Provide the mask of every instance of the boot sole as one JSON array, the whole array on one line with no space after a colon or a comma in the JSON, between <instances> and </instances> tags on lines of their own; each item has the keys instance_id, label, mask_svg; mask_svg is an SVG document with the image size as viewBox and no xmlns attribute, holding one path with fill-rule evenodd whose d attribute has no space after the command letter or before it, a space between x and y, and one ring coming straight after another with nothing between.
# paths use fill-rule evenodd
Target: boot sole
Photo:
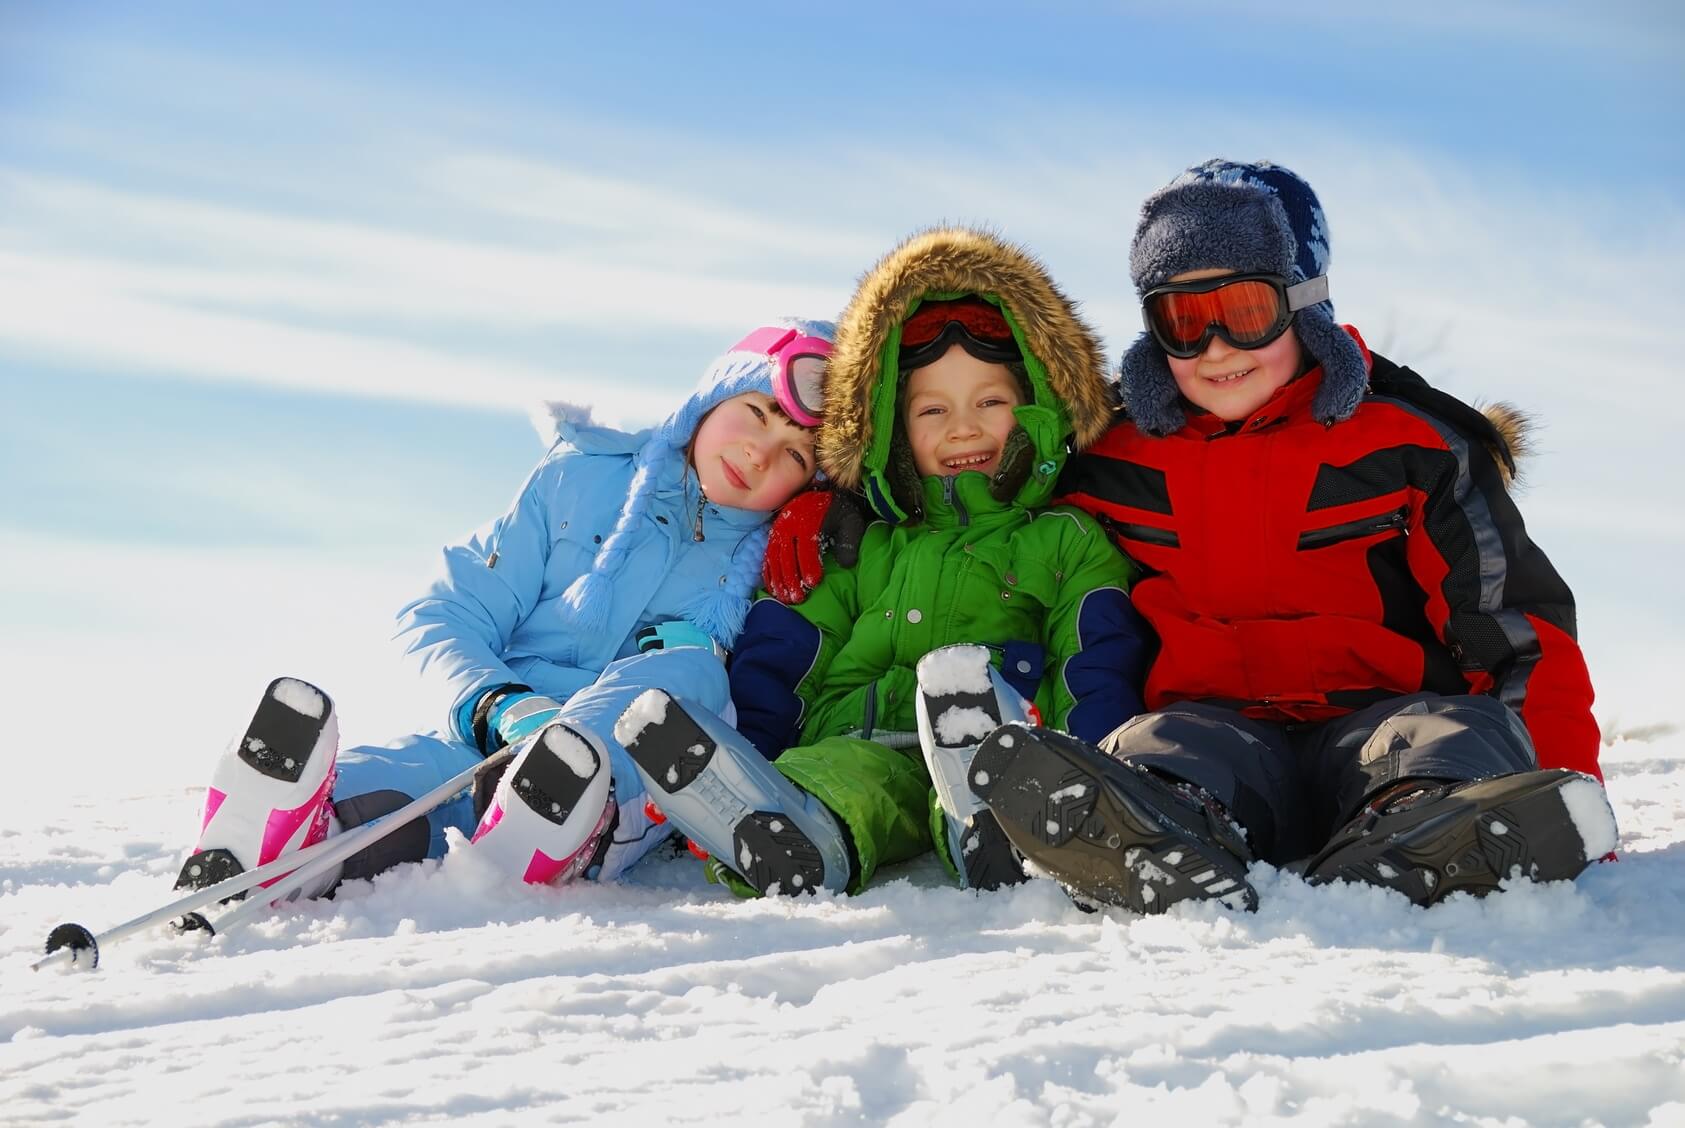
<instances>
[{"instance_id":1,"label":"boot sole","mask_svg":"<svg viewBox=\"0 0 1685 1128\"><path fill-rule=\"evenodd\" d=\"M654 689L667 701L663 719L649 723L623 745L644 777L645 786L672 823L710 855L719 859L757 890L767 895L810 893L823 887L825 870L821 851L785 811L757 809L753 799L744 797L720 772L709 772L719 746L671 696ZM697 817L705 810L714 817Z\"/></svg>"},{"instance_id":2,"label":"boot sole","mask_svg":"<svg viewBox=\"0 0 1685 1128\"><path fill-rule=\"evenodd\" d=\"M537 744L525 758L520 769L510 782L511 793L542 819L559 826L565 824L583 798L596 775L603 770L602 762L588 740L563 723L552 723L534 738ZM589 758L589 764L569 764L563 759L567 749L558 750L556 741L575 742Z\"/></svg>"},{"instance_id":3,"label":"boot sole","mask_svg":"<svg viewBox=\"0 0 1685 1128\"><path fill-rule=\"evenodd\" d=\"M573 880L601 859L608 846L604 836L614 820L613 784L606 758L589 737L562 721L552 721L532 736L495 792L491 809L483 816L471 840L477 853L531 885Z\"/></svg>"},{"instance_id":4,"label":"boot sole","mask_svg":"<svg viewBox=\"0 0 1685 1128\"><path fill-rule=\"evenodd\" d=\"M1538 882L1573 879L1590 864L1584 831L1606 834L1611 849L1616 836L1606 799L1580 808L1608 821L1606 826L1581 827L1570 810L1570 798L1600 799L1601 789L1592 779L1568 770L1524 772L1477 782L1440 802L1391 814L1374 815L1325 849L1307 868L1307 882L1318 885L1342 879L1395 889L1419 905L1428 906L1459 890L1479 897L1497 890L1514 872ZM1597 788L1598 796L1571 794L1577 788Z\"/></svg>"},{"instance_id":5,"label":"boot sole","mask_svg":"<svg viewBox=\"0 0 1685 1128\"><path fill-rule=\"evenodd\" d=\"M977 672L985 689L932 693L923 690L930 654L919 662L920 692L924 723L932 745L924 749L925 761L948 825L948 843L954 865L962 874L967 888L986 891L1021 883L1028 879L1008 837L986 805L971 791L967 781L974 748L1004 721L989 673L989 654L986 648L955 647L946 650L974 649ZM945 727L955 739L947 740L941 736Z\"/></svg>"},{"instance_id":6,"label":"boot sole","mask_svg":"<svg viewBox=\"0 0 1685 1128\"><path fill-rule=\"evenodd\" d=\"M1181 901L1215 899L1233 908L1255 911L1258 896L1247 880L1243 861L1216 843L1204 841L1157 808L1181 802L1158 781L1124 766L1120 773L1102 772L1086 756L1104 756L1074 743L1048 741L1028 727L1008 726L986 738L973 761L970 787L986 803L1015 847L1082 899L1120 906L1142 914L1160 914Z\"/></svg>"},{"instance_id":7,"label":"boot sole","mask_svg":"<svg viewBox=\"0 0 1685 1128\"><path fill-rule=\"evenodd\" d=\"M236 747L237 760L251 772L241 790L258 792L274 809L305 802L313 789L297 787L309 768L324 733L335 716L333 703L324 691L299 679L282 677L270 682ZM174 889L203 889L245 871L245 867L228 844L230 835L243 841L259 839L263 832L262 822L249 813L243 816L224 799L224 808L201 828L201 846L186 858L175 881ZM227 782L232 763L227 761L212 783ZM205 846L206 838L222 839L222 843ZM217 788L228 795L230 787Z\"/></svg>"}]
</instances>

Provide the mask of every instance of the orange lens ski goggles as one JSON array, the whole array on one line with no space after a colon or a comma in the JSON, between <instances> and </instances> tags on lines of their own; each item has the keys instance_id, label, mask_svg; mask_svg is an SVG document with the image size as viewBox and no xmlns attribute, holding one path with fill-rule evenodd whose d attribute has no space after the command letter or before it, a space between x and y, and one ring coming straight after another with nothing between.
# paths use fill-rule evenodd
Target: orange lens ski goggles
<instances>
[{"instance_id":1,"label":"orange lens ski goggles","mask_svg":"<svg viewBox=\"0 0 1685 1128\"><path fill-rule=\"evenodd\" d=\"M1146 327L1160 347L1170 356L1187 359L1200 355L1215 335L1239 350L1263 347L1282 335L1292 323L1296 311L1327 299L1327 277L1323 276L1292 285L1279 275L1264 273L1243 273L1185 282L1174 282L1152 288L1143 297L1143 316Z\"/></svg>"}]
</instances>

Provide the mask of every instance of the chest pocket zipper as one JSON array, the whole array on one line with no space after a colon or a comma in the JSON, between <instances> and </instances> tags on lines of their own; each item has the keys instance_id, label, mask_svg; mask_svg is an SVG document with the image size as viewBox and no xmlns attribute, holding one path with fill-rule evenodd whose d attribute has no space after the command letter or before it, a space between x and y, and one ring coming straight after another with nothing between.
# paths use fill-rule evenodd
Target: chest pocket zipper
<instances>
[{"instance_id":1,"label":"chest pocket zipper","mask_svg":"<svg viewBox=\"0 0 1685 1128\"><path fill-rule=\"evenodd\" d=\"M1179 536L1176 531L1138 523L1122 522L1104 515L1098 515L1098 519L1104 528L1116 538L1127 539L1150 545L1173 548L1180 548Z\"/></svg>"},{"instance_id":2,"label":"chest pocket zipper","mask_svg":"<svg viewBox=\"0 0 1685 1128\"><path fill-rule=\"evenodd\" d=\"M1407 534L1408 507L1402 506L1385 514L1363 518L1301 533L1298 538L1297 549L1304 550L1324 547L1343 542L1395 531Z\"/></svg>"}]
</instances>

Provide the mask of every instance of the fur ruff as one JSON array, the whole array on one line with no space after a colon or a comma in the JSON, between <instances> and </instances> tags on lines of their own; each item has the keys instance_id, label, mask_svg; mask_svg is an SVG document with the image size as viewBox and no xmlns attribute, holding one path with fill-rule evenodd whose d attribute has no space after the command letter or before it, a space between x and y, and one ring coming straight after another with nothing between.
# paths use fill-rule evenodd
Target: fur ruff
<instances>
[{"instance_id":1,"label":"fur ruff","mask_svg":"<svg viewBox=\"0 0 1685 1128\"><path fill-rule=\"evenodd\" d=\"M1043 264L1023 248L1006 242L993 232L959 227L936 227L915 234L888 253L863 276L838 325L835 351L826 369L824 419L817 438L819 463L830 478L848 489L861 486L866 452L872 441L871 396L880 376L880 359L889 334L928 292L967 292L996 295L1004 301L1023 333L1027 345L1045 367L1051 389L1063 402L1072 424L1076 448L1081 450L1096 441L1110 425L1115 404L1097 334L1080 317L1076 304L1057 287Z\"/></svg>"},{"instance_id":2,"label":"fur ruff","mask_svg":"<svg viewBox=\"0 0 1685 1128\"><path fill-rule=\"evenodd\" d=\"M1536 452L1535 436L1539 426L1535 416L1508 402L1498 401L1488 404L1477 404L1480 410L1493 425L1507 448L1515 469L1513 475L1501 453L1495 450L1490 452L1503 477L1506 488L1514 488L1522 485L1524 476L1522 463Z\"/></svg>"}]
</instances>

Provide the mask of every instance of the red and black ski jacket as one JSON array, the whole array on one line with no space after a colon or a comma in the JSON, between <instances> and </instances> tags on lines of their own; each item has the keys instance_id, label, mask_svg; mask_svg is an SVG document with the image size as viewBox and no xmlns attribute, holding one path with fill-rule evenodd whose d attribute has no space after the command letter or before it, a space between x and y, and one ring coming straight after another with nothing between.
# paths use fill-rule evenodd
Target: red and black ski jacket
<instances>
[{"instance_id":1,"label":"red and black ski jacket","mask_svg":"<svg viewBox=\"0 0 1685 1128\"><path fill-rule=\"evenodd\" d=\"M1518 712L1533 739L1541 767L1567 767L1600 776L1590 677L1577 642L1573 595L1525 530L1496 453L1446 419L1471 410L1379 356L1372 358L1370 390L1351 417L1326 427L1312 419L1309 408L1322 374L1318 368L1286 386L1252 417L1232 425L1203 413L1169 436L1153 438L1123 419L1067 469L1058 502L1082 507L1107 526L1122 549L1148 571L1131 591L1136 607L1157 631L1162 645L1148 677L1144 701L1149 709L1197 699L1277 722L1319 721L1386 699L1419 691L1493 694ZM1414 385L1423 395L1384 394Z\"/></svg>"}]
</instances>

